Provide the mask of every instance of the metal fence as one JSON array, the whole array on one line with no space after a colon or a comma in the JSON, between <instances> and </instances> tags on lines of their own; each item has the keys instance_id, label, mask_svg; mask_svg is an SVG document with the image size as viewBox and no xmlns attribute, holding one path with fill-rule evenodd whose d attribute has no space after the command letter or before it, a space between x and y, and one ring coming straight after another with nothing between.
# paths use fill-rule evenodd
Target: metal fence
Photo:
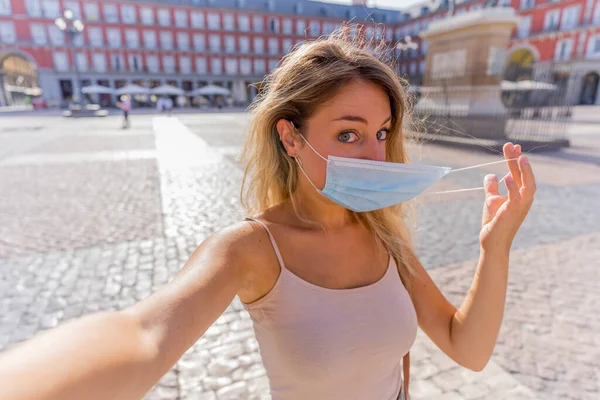
<instances>
[{"instance_id":1,"label":"metal fence","mask_svg":"<svg viewBox=\"0 0 600 400\"><path fill-rule=\"evenodd\" d=\"M414 96L413 119L421 123L413 130L426 139L478 143L485 145L498 145L507 141L522 143L529 149L540 148L552 148L568 146L567 128L572 114L572 101L576 87L572 82L579 82L579 77L574 76L575 72L566 73L554 71L542 72L537 71L534 80L528 79L516 82L510 81L500 81L487 76L463 75L459 77L443 76L426 78L423 86L408 88Z\"/></svg>"}]
</instances>

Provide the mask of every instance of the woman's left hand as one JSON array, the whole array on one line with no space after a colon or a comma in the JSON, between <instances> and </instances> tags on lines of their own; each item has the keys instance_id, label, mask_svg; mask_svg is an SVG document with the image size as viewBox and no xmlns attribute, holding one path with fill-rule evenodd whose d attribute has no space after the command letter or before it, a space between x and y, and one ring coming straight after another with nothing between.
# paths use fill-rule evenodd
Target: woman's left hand
<instances>
[{"instance_id":1,"label":"woman's left hand","mask_svg":"<svg viewBox=\"0 0 600 400\"><path fill-rule=\"evenodd\" d=\"M536 189L535 178L531 166L526 157L521 156L521 147L509 142L504 145L503 150L506 159L518 158L518 160L507 161L510 172L505 178L505 183L508 190L508 196L501 196L498 191L498 178L494 175L487 175L484 182L485 194L485 201L482 220L482 229L480 235L481 248L487 251L499 250L509 252L514 237L529 211L533 202Z\"/></svg>"}]
</instances>

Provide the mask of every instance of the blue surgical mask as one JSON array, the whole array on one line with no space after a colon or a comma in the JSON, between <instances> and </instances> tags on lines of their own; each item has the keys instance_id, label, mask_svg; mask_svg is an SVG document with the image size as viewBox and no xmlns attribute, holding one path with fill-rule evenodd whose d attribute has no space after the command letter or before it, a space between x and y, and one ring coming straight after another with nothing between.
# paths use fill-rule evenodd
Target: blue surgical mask
<instances>
[{"instance_id":1,"label":"blue surgical mask","mask_svg":"<svg viewBox=\"0 0 600 400\"><path fill-rule=\"evenodd\" d=\"M300 134L309 147L319 156L327 162L326 177L326 182L323 189L318 189L303 169L301 161L296 160L302 172L308 180L319 193L328 199L350 210L357 212L366 212L381 209L402 203L412 199L423 192L448 173L499 163L507 162L503 160L454 170L450 167L416 164L409 164L340 157L329 155L327 159L322 155ZM484 189L480 188L464 189L436 192L434 194L450 193Z\"/></svg>"}]
</instances>

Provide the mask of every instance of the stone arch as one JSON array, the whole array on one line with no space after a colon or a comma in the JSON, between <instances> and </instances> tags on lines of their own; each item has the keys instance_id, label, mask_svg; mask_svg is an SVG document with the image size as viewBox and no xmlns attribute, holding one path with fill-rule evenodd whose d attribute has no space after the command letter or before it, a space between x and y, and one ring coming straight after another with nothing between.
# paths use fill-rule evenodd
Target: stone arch
<instances>
[{"instance_id":1,"label":"stone arch","mask_svg":"<svg viewBox=\"0 0 600 400\"><path fill-rule=\"evenodd\" d=\"M37 65L32 56L21 51L8 51L0 54L0 102L4 105L25 105L31 98L31 96L37 96L41 95L41 89L39 89Z\"/></svg>"},{"instance_id":2,"label":"stone arch","mask_svg":"<svg viewBox=\"0 0 600 400\"><path fill-rule=\"evenodd\" d=\"M503 75L503 79L508 81L531 80L533 77L533 68L537 60L539 60L539 52L533 47L529 45L521 45L510 49L505 64Z\"/></svg>"}]
</instances>

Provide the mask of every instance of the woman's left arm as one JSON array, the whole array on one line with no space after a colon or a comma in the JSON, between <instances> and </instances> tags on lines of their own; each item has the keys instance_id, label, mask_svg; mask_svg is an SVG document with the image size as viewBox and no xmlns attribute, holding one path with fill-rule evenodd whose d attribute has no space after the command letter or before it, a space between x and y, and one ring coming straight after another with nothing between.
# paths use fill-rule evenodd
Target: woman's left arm
<instances>
[{"instance_id":1,"label":"woman's left arm","mask_svg":"<svg viewBox=\"0 0 600 400\"><path fill-rule=\"evenodd\" d=\"M507 143L504 147L505 158L518 160L508 161L510 173L505 180L509 196L501 196L498 192L498 182L495 176L487 175L485 182L485 201L480 238L481 253L474 280L466 298L460 308L456 309L443 295L415 256L411 256L411 264L415 272L412 295L421 328L439 348L460 365L475 371L481 371L490 359L497 339L503 317L508 275L509 254L513 239L531 207L536 189L534 175L526 158L520 157L521 153L520 146Z\"/></svg>"}]
</instances>

